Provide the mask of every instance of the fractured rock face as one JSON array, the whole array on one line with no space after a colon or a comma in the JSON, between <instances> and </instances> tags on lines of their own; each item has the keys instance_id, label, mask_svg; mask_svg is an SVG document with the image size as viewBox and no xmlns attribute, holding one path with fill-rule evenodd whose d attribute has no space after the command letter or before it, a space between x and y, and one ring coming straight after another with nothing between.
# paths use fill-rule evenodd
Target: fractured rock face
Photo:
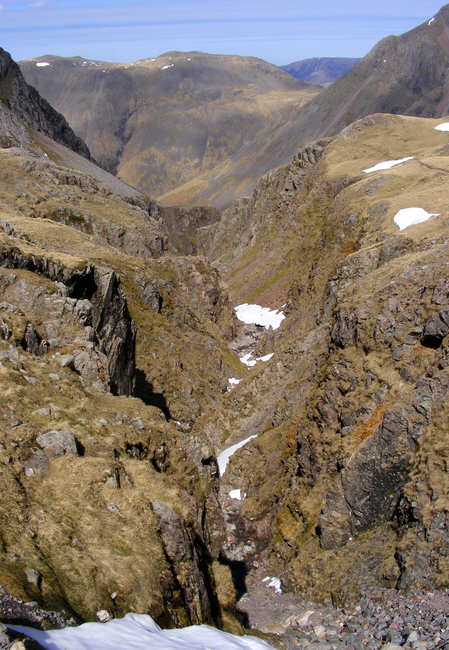
<instances>
[{"instance_id":1,"label":"fractured rock face","mask_svg":"<svg viewBox=\"0 0 449 650\"><path fill-rule=\"evenodd\" d=\"M151 502L151 509L159 518L161 535L164 551L170 564L173 576L180 589L180 597L190 614L190 618L194 624L211 619L211 606L205 581L206 576L200 569L201 559L192 534L186 528L181 518L165 504L158 502ZM173 607L173 603L167 603L167 607Z\"/></svg>"},{"instance_id":2,"label":"fractured rock face","mask_svg":"<svg viewBox=\"0 0 449 650\"><path fill-rule=\"evenodd\" d=\"M408 421L400 411L391 409L384 414L381 426L374 432L371 439L362 446L352 457L342 472L334 488L328 495L324 509L319 519L320 541L323 548L334 548L346 543L349 538L391 520L400 497L400 490L405 484L408 474L407 468L411 453L408 438Z\"/></svg>"},{"instance_id":3,"label":"fractured rock face","mask_svg":"<svg viewBox=\"0 0 449 650\"><path fill-rule=\"evenodd\" d=\"M93 308L93 326L100 343L101 348L108 360L108 370L111 393L128 395L132 394L135 380L135 346L136 328L129 315L125 297L119 286L119 279L115 273L107 269L97 268L94 275L97 289L92 298Z\"/></svg>"}]
</instances>

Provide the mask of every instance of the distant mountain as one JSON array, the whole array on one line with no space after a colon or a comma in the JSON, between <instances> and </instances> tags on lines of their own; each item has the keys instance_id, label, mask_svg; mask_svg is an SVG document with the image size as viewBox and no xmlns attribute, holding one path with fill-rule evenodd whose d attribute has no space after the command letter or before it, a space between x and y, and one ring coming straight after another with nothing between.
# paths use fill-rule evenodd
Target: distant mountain
<instances>
[{"instance_id":1,"label":"distant mountain","mask_svg":"<svg viewBox=\"0 0 449 650\"><path fill-rule=\"evenodd\" d=\"M320 85L326 85L335 81L342 76L361 59L355 58L319 57L321 58L310 58L294 62L280 67L294 77L304 81Z\"/></svg>"},{"instance_id":2,"label":"distant mountain","mask_svg":"<svg viewBox=\"0 0 449 650\"><path fill-rule=\"evenodd\" d=\"M166 204L189 205L211 204L220 207L230 204L235 197L249 194L260 176L269 170L288 162L302 146L322 137L335 134L355 120L373 113L387 113L437 117L449 113L449 4L430 20L403 35L386 37L342 77L325 89L296 80L285 72L258 59L244 57L172 52L155 59L129 64L108 64L80 59L46 58L22 63L25 76L69 121L79 135L83 137L101 164L127 182Z\"/></svg>"},{"instance_id":3,"label":"distant mountain","mask_svg":"<svg viewBox=\"0 0 449 650\"><path fill-rule=\"evenodd\" d=\"M237 178L247 179L245 191L251 186L257 170L273 168L288 162L302 146L325 136L335 135L342 129L358 119L373 113L388 113L430 117L438 117L449 114L449 5L445 5L434 17L410 31L400 36L390 36L382 40L362 59L342 77L318 94L306 105L298 106L283 124L271 131L270 137L250 144L230 170L224 165L215 169L213 183L205 181L200 195L196 188L180 187L177 191L179 197L186 197L190 188L195 200L205 200L221 187Z\"/></svg>"},{"instance_id":4,"label":"distant mountain","mask_svg":"<svg viewBox=\"0 0 449 650\"><path fill-rule=\"evenodd\" d=\"M253 143L269 139L273 131L288 120L289 115L318 92L318 88L295 79L277 67L257 58L214 55L197 52L169 52L157 58L143 60L130 64L109 63L84 59L47 56L20 63L25 77L53 105L63 113L75 130L88 144L95 158L106 169L155 198L187 182L194 182L200 174L209 174L219 163L225 163L231 169L236 159L240 159L242 149ZM212 202L220 204L223 189L231 191L227 203L234 197L234 189L243 182L242 178L227 188L220 187L217 196L208 198ZM179 203L189 202L188 197L179 197ZM257 168L257 177L268 167Z\"/></svg>"}]
</instances>

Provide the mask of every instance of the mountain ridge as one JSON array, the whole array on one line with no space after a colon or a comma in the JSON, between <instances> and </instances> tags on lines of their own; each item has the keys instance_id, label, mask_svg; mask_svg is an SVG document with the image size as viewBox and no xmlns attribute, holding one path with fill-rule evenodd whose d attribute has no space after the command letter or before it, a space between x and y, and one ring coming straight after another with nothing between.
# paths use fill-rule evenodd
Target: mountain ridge
<instances>
[{"instance_id":1,"label":"mountain ridge","mask_svg":"<svg viewBox=\"0 0 449 650\"><path fill-rule=\"evenodd\" d=\"M382 40L362 59L344 75L290 115L286 123L273 130L270 139L255 145L249 144L231 171L223 165L217 171L212 182L205 178L203 184L180 186L167 196L170 201L180 199L205 202L228 183L237 183L237 177L252 179L246 184L245 191L254 186L255 176L253 169L270 169L266 161L271 160L271 168L284 164L295 155L298 149L320 138L335 135L342 129L362 117L377 112L406 114L431 117L438 117L449 113L449 77L447 73L449 62L448 32L449 28L449 5L445 5L432 19L400 36L389 36Z\"/></svg>"},{"instance_id":2,"label":"mountain ridge","mask_svg":"<svg viewBox=\"0 0 449 650\"><path fill-rule=\"evenodd\" d=\"M229 164L247 143L269 137L270 130L283 121L295 105L305 101L319 89L299 81L274 66L254 57L214 55L193 52L181 53L171 51L158 57L143 59L132 64L108 63L59 57L44 57L28 62L22 62L21 67L28 81L65 114L75 129L88 143L101 165L154 199L185 182L190 182L200 175L212 173L217 163Z\"/></svg>"}]
</instances>

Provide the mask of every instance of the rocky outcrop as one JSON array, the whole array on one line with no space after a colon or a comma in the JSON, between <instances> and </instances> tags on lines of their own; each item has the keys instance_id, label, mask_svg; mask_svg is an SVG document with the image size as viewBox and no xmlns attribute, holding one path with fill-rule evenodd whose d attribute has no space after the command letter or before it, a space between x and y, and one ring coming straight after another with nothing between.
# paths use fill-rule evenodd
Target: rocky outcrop
<instances>
[{"instance_id":1,"label":"rocky outcrop","mask_svg":"<svg viewBox=\"0 0 449 650\"><path fill-rule=\"evenodd\" d=\"M118 276L111 270L97 267L94 272L94 279L96 289L91 298L93 307L92 314L92 325L100 344L101 351L106 355L108 362L108 368L109 386L112 393L120 395L133 395L135 380L135 351L136 327L129 314L125 296L121 290Z\"/></svg>"},{"instance_id":2,"label":"rocky outcrop","mask_svg":"<svg viewBox=\"0 0 449 650\"><path fill-rule=\"evenodd\" d=\"M424 346L436 349L440 347L443 340L449 332L449 310L442 310L437 314L435 315L425 323L421 342Z\"/></svg>"},{"instance_id":3,"label":"rocky outcrop","mask_svg":"<svg viewBox=\"0 0 449 650\"><path fill-rule=\"evenodd\" d=\"M220 217L220 212L217 208L204 206L193 207L189 208L178 206L163 206L152 200L148 207L149 215L158 221L167 233L170 244L174 253L182 255L198 255L204 252L199 244L199 230L204 227L217 222Z\"/></svg>"},{"instance_id":4,"label":"rocky outcrop","mask_svg":"<svg viewBox=\"0 0 449 650\"><path fill-rule=\"evenodd\" d=\"M28 217L48 219L75 229L93 237L99 246L107 246L124 251L129 255L150 258L159 257L167 251L167 236L158 222L148 214L147 204L139 193L98 167L60 146L54 153L62 163L57 165L47 156L42 157L26 152L19 153L4 152L0 164L21 181L20 190L16 196L16 208L22 214ZM2 220L0 226L6 233L21 236L9 222ZM74 157L73 165L82 162L77 171L64 166L65 159L69 153ZM3 185L7 192L11 190L11 183ZM56 145L48 138L48 147Z\"/></svg>"},{"instance_id":5,"label":"rocky outcrop","mask_svg":"<svg viewBox=\"0 0 449 650\"><path fill-rule=\"evenodd\" d=\"M120 280L112 270L99 267L86 266L79 270L68 267L40 253L25 252L15 247L4 245L0 255L3 266L14 269L22 269L47 277L62 287L63 296L55 297L48 294L42 309L51 309L50 304L59 312L61 320L65 320L67 312L71 313L76 321L81 325L86 335L85 350L76 350L72 362L81 375L90 380L99 379L99 370L103 364L101 360L104 356L105 364L103 381L115 395L133 395L135 379L135 348L136 328L129 314L125 297L120 287ZM53 351L61 344L57 337L52 337L51 330L47 328L46 343L42 344L42 338L36 331L32 323L27 323L23 337L25 349L33 353ZM27 302L33 300L24 285L20 297ZM99 355L97 363L93 361L94 355ZM9 281L14 283L15 278L9 275ZM55 305L60 302L62 309Z\"/></svg>"},{"instance_id":6,"label":"rocky outcrop","mask_svg":"<svg viewBox=\"0 0 449 650\"><path fill-rule=\"evenodd\" d=\"M52 430L42 434L36 439L37 442L47 455L52 458L64 455L64 454L69 453L77 456L78 452L75 436L71 430L68 429L64 430Z\"/></svg>"},{"instance_id":7,"label":"rocky outcrop","mask_svg":"<svg viewBox=\"0 0 449 650\"><path fill-rule=\"evenodd\" d=\"M189 620L194 624L212 620L212 609L214 604L210 602L207 584L208 579L206 558L201 558L192 533L187 530L183 521L176 513L163 503L157 502L151 502L151 509L159 519L160 532L164 551L172 572L176 591L172 590L171 594L167 595L166 604L168 611L176 612L176 608L185 608L189 614ZM179 625L183 621L178 621Z\"/></svg>"}]
</instances>

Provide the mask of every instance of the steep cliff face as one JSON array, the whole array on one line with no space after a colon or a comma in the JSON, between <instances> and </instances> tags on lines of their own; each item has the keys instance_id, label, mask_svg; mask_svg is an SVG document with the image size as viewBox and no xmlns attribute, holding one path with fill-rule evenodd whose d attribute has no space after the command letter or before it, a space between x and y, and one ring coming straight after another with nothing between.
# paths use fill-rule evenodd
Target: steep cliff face
<instances>
[{"instance_id":1,"label":"steep cliff face","mask_svg":"<svg viewBox=\"0 0 449 650\"><path fill-rule=\"evenodd\" d=\"M290 136L296 135L303 144L315 138L338 133L343 128L361 117L378 112L433 117L445 115L449 112L447 63L449 58L448 34L449 22L449 5L445 5L433 18L401 36L389 36L381 41L362 59L341 78L315 98L310 103L299 115L295 128L290 130ZM281 137L288 137L286 132Z\"/></svg>"},{"instance_id":2,"label":"steep cliff face","mask_svg":"<svg viewBox=\"0 0 449 650\"><path fill-rule=\"evenodd\" d=\"M214 466L206 441L189 437L179 424L169 424L170 414L164 397L156 395L143 369L136 370L136 327L129 315L127 300L114 270L89 264L80 258L43 250L26 240L24 233L1 234L1 329L2 439L0 443L2 498L0 510L2 549L0 584L22 598L36 598L50 606L67 608L81 617L92 617L99 608L123 614L130 609L151 610L161 622L181 625L221 619L210 556L205 550L202 510L214 482Z\"/></svg>"},{"instance_id":3,"label":"steep cliff face","mask_svg":"<svg viewBox=\"0 0 449 650\"><path fill-rule=\"evenodd\" d=\"M344 602L375 586L435 588L447 584L447 553L445 453L441 451L447 433L443 423L448 405L448 380L446 376L447 238L447 136L436 130L437 120L375 115L354 123L334 139L321 142L302 152L290 165L273 172L260 181L250 201L235 203L218 224L202 229L202 242L228 282L233 302L255 302L284 309L287 318L278 331L269 333L257 343L256 354L275 353L270 362L258 364L227 396L220 410L197 423L215 440L218 450L254 436L230 461L220 485L220 498L226 517L226 538L222 544L227 557L253 565L255 552L271 562L270 575L281 575L286 588L295 590L308 598ZM399 210L420 206L437 216L401 231L393 220ZM413 159L364 173L378 163L409 157ZM230 490L240 490L240 500L229 498ZM239 233L237 246L231 246L232 232Z\"/></svg>"},{"instance_id":4,"label":"steep cliff face","mask_svg":"<svg viewBox=\"0 0 449 650\"><path fill-rule=\"evenodd\" d=\"M21 143L29 141L26 130L23 125L42 132L50 137L89 159L90 155L88 148L82 140L76 136L63 116L52 108L48 102L40 96L37 91L26 83L20 69L7 52L0 48L0 95L2 146Z\"/></svg>"}]
</instances>

